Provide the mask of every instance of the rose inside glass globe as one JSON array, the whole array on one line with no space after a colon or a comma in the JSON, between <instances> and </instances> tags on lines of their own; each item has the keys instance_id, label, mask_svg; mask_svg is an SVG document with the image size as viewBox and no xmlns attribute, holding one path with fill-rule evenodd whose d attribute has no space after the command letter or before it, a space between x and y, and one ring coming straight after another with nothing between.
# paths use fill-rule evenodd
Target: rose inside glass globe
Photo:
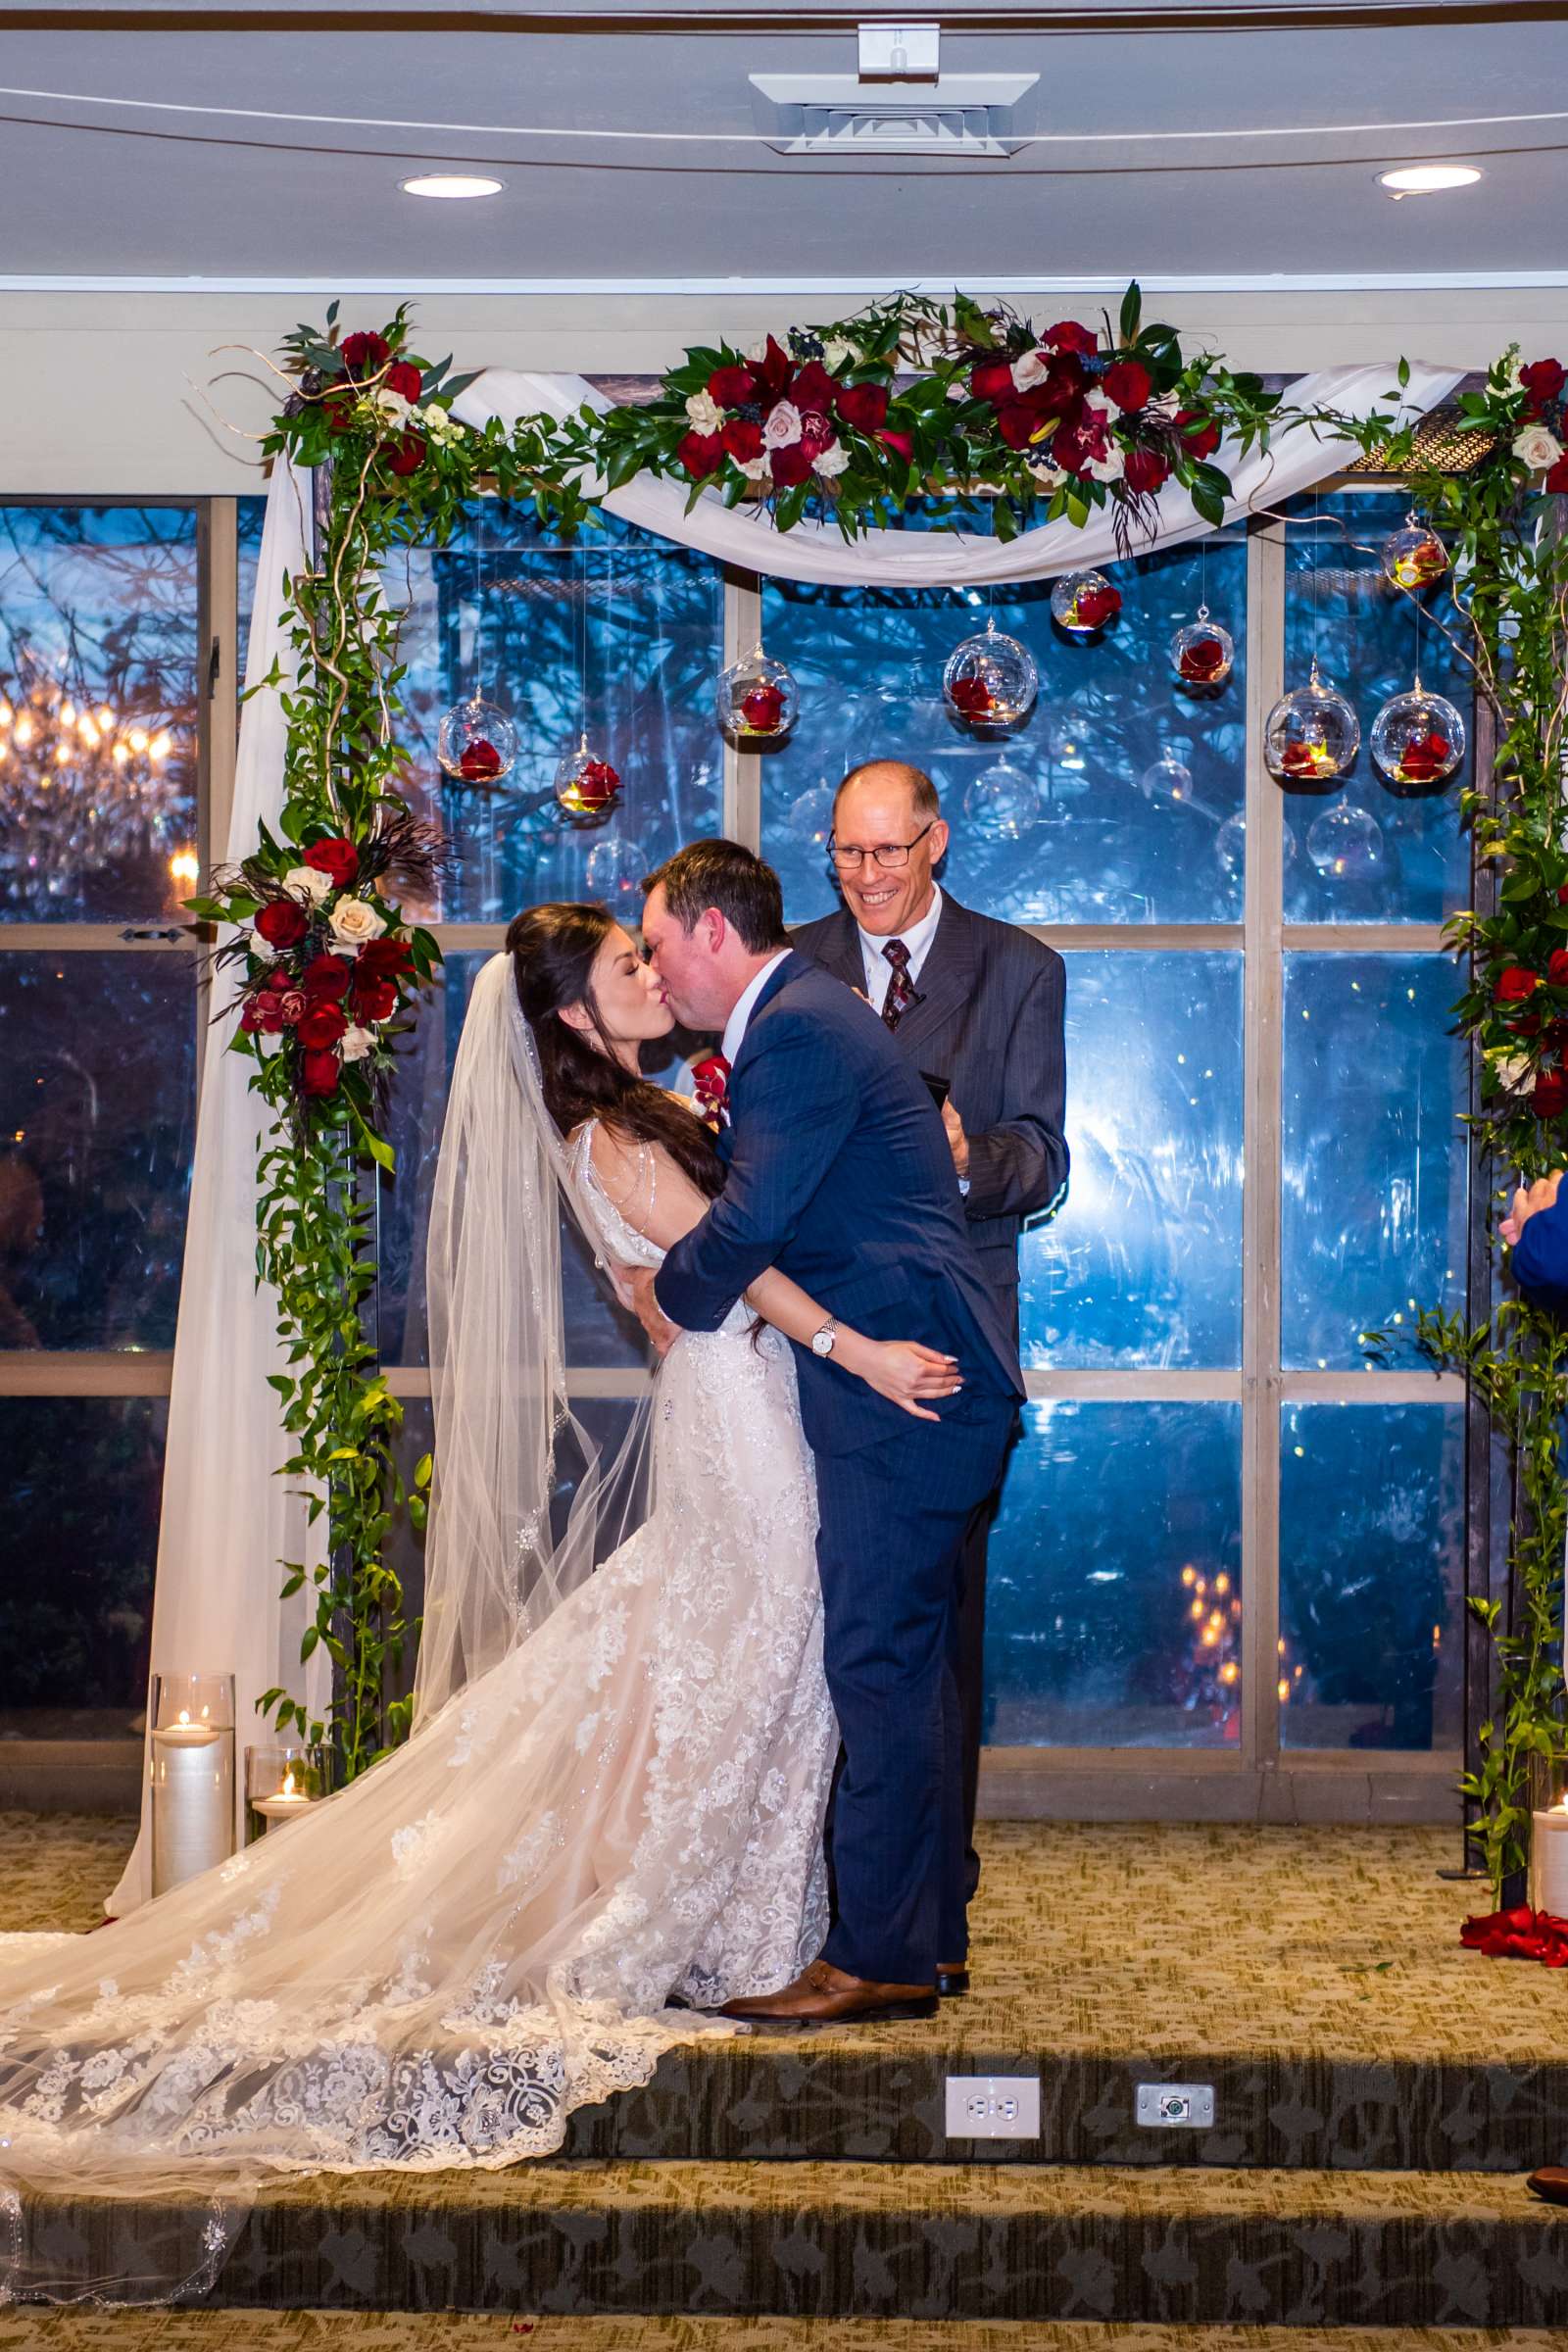
<instances>
[{"instance_id":1,"label":"rose inside glass globe","mask_svg":"<svg viewBox=\"0 0 1568 2352\"><path fill-rule=\"evenodd\" d=\"M569 815L599 821L612 808L620 791L619 773L610 762L594 756L583 742L576 750L564 756L557 769L553 788L559 805Z\"/></svg>"},{"instance_id":2,"label":"rose inside glass globe","mask_svg":"<svg viewBox=\"0 0 1568 2352\"><path fill-rule=\"evenodd\" d=\"M1386 575L1403 589L1418 590L1443 577L1448 568L1448 555L1443 540L1424 526L1412 523L1392 534L1383 544L1382 561Z\"/></svg>"},{"instance_id":3,"label":"rose inside glass globe","mask_svg":"<svg viewBox=\"0 0 1568 2352\"><path fill-rule=\"evenodd\" d=\"M1374 761L1391 782L1418 790L1442 783L1455 771L1463 758L1466 740L1463 718L1454 705L1418 687L1386 703L1374 721L1370 740Z\"/></svg>"},{"instance_id":4,"label":"rose inside glass globe","mask_svg":"<svg viewBox=\"0 0 1568 2352\"><path fill-rule=\"evenodd\" d=\"M1230 678L1234 665L1234 644L1228 632L1212 621L1202 620L1188 624L1177 631L1171 643L1171 661L1177 676L1184 685L1195 688L1217 687Z\"/></svg>"},{"instance_id":5,"label":"rose inside glass globe","mask_svg":"<svg viewBox=\"0 0 1568 2352\"><path fill-rule=\"evenodd\" d=\"M444 712L438 726L436 748L439 764L448 775L462 783L482 784L497 782L511 771L516 757L515 729L508 714L497 706L472 698L457 703Z\"/></svg>"},{"instance_id":6,"label":"rose inside glass globe","mask_svg":"<svg viewBox=\"0 0 1568 2352\"><path fill-rule=\"evenodd\" d=\"M1265 724L1265 760L1271 773L1279 780L1307 784L1330 782L1344 775L1353 763L1360 742L1360 723L1347 699L1319 679L1315 671L1308 683L1286 694L1273 708Z\"/></svg>"},{"instance_id":7,"label":"rose inside glass globe","mask_svg":"<svg viewBox=\"0 0 1568 2352\"><path fill-rule=\"evenodd\" d=\"M993 618L983 633L960 642L944 667L943 691L950 710L968 724L1001 727L1012 726L1025 716L1037 698L1039 681L1036 663L1027 649L1015 639L997 629Z\"/></svg>"},{"instance_id":8,"label":"rose inside glass globe","mask_svg":"<svg viewBox=\"0 0 1568 2352\"><path fill-rule=\"evenodd\" d=\"M1095 634L1109 624L1122 610L1122 594L1098 570L1066 573L1056 580L1051 595L1051 610L1055 622L1073 636L1083 637Z\"/></svg>"},{"instance_id":9,"label":"rose inside glass globe","mask_svg":"<svg viewBox=\"0 0 1568 2352\"><path fill-rule=\"evenodd\" d=\"M796 682L785 664L773 661L759 650L749 658L730 666L720 676L715 697L720 727L733 738L756 742L778 740L788 734L798 713L799 700Z\"/></svg>"}]
</instances>

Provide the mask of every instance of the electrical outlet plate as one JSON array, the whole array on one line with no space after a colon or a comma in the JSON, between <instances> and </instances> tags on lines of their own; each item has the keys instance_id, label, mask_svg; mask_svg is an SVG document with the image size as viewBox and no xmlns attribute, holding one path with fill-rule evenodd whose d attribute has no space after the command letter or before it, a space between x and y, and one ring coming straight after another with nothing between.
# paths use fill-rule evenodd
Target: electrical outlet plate
<instances>
[{"instance_id":1,"label":"electrical outlet plate","mask_svg":"<svg viewBox=\"0 0 1568 2352\"><path fill-rule=\"evenodd\" d=\"M1040 2085L1038 2077L950 2077L946 2078L946 2135L951 2139L1000 2138L1009 2140L1038 2139L1040 2135Z\"/></svg>"},{"instance_id":2,"label":"electrical outlet plate","mask_svg":"<svg viewBox=\"0 0 1568 2352\"><path fill-rule=\"evenodd\" d=\"M1204 2129L1213 2127L1216 2095L1211 2084L1139 2083L1136 2090L1136 2121L1139 2127L1168 2129Z\"/></svg>"}]
</instances>

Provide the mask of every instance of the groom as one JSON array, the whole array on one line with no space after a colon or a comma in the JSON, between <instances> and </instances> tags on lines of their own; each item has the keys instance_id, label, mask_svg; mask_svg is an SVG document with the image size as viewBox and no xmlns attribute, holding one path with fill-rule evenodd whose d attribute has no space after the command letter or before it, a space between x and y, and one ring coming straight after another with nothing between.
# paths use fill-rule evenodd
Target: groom
<instances>
[{"instance_id":1,"label":"groom","mask_svg":"<svg viewBox=\"0 0 1568 2352\"><path fill-rule=\"evenodd\" d=\"M935 2013L937 1967L960 1968L967 1956L956 1608L961 1546L971 1512L996 1484L1022 1389L1015 1348L973 1255L947 1134L927 1089L866 1004L788 946L777 876L749 850L710 839L687 846L648 879L643 930L652 965L678 1019L695 1030L722 1029L727 1084L719 1134L726 1189L698 1226L669 1251L653 1285L660 1308L681 1328L714 1331L756 1276L775 1265L825 1304L828 1319L797 1355L803 1428L816 1457L825 1668L846 1752L833 1814L837 1915L821 1957L784 1990L729 2004L728 2015L816 2022ZM921 1423L834 1366L836 1317L875 1337L919 1341L957 1358L963 1387Z\"/></svg>"}]
</instances>

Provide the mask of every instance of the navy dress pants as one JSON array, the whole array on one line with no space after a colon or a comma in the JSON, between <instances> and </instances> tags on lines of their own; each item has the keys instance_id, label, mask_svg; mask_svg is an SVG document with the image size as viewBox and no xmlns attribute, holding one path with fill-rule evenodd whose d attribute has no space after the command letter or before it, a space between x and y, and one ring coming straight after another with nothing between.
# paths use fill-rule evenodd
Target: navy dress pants
<instances>
[{"instance_id":1,"label":"navy dress pants","mask_svg":"<svg viewBox=\"0 0 1568 2352\"><path fill-rule=\"evenodd\" d=\"M967 1952L961 1714L957 1679L961 1552L972 1514L997 1484L1017 1408L1014 1398L983 1392L964 1396L934 1424L909 1420L906 1432L847 1455L818 1455L818 1563L823 1595L825 1671L845 1749L833 1805L832 1847L837 1911L822 1956L847 1973L879 1982L929 1985L939 1961L959 1962Z\"/></svg>"}]
</instances>

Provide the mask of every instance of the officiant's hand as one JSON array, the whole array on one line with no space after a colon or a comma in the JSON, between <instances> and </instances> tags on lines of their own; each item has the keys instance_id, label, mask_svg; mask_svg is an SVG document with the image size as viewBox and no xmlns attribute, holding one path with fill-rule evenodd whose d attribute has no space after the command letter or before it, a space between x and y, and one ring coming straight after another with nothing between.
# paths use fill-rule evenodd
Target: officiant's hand
<instances>
[{"instance_id":1,"label":"officiant's hand","mask_svg":"<svg viewBox=\"0 0 1568 2352\"><path fill-rule=\"evenodd\" d=\"M655 1268L618 1266L613 1269L617 1289L622 1291L659 1356L663 1358L679 1334L679 1328L670 1322L659 1305L655 1293Z\"/></svg>"},{"instance_id":2,"label":"officiant's hand","mask_svg":"<svg viewBox=\"0 0 1568 2352\"><path fill-rule=\"evenodd\" d=\"M1500 1236L1509 1247L1515 1246L1528 1219L1541 1210L1554 1205L1565 1171L1559 1168L1526 1188L1517 1188L1510 1214L1500 1223Z\"/></svg>"},{"instance_id":3,"label":"officiant's hand","mask_svg":"<svg viewBox=\"0 0 1568 2352\"><path fill-rule=\"evenodd\" d=\"M960 1179L967 1177L969 1170L969 1143L960 1119L950 1098L942 1103L942 1118L953 1154L957 1175Z\"/></svg>"}]
</instances>

